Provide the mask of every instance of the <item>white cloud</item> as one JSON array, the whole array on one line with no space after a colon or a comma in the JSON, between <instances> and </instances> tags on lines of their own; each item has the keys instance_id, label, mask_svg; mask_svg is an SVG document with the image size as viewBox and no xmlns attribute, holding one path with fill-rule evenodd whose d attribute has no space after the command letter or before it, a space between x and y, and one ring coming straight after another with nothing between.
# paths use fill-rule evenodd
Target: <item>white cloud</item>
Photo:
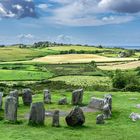
<instances>
[{"instance_id":1,"label":"white cloud","mask_svg":"<svg viewBox=\"0 0 140 140\"><path fill-rule=\"evenodd\" d=\"M46 4L39 4L37 7L44 11L46 11L48 9L48 5Z\"/></svg>"},{"instance_id":2,"label":"white cloud","mask_svg":"<svg viewBox=\"0 0 140 140\"><path fill-rule=\"evenodd\" d=\"M61 4L61 7L59 7L52 11L53 15L49 20L50 20L55 23L63 25L76 26L96 26L108 24L118 24L128 22L134 19L135 18L131 15L122 14L116 13L115 15L114 11L113 11L102 6L103 5L109 2L106 1L115 1L113 0L100 0L102 1L96 0L71 0L73 1L65 0L61 0L63 1L57 0L50 0Z\"/></svg>"},{"instance_id":3,"label":"white cloud","mask_svg":"<svg viewBox=\"0 0 140 140\"><path fill-rule=\"evenodd\" d=\"M2 15L2 16L7 14L6 10L5 9L1 3L0 4L0 15Z\"/></svg>"},{"instance_id":4,"label":"white cloud","mask_svg":"<svg viewBox=\"0 0 140 140\"><path fill-rule=\"evenodd\" d=\"M61 43L71 43L72 37L67 35L61 34L62 35L58 35L56 39L56 42Z\"/></svg>"},{"instance_id":5,"label":"white cloud","mask_svg":"<svg viewBox=\"0 0 140 140\"><path fill-rule=\"evenodd\" d=\"M33 2L33 0L24 0L27 2Z\"/></svg>"},{"instance_id":6,"label":"white cloud","mask_svg":"<svg viewBox=\"0 0 140 140\"><path fill-rule=\"evenodd\" d=\"M17 36L19 39L33 39L35 37L31 34L21 34Z\"/></svg>"},{"instance_id":7,"label":"white cloud","mask_svg":"<svg viewBox=\"0 0 140 140\"><path fill-rule=\"evenodd\" d=\"M12 6L12 7L17 9L18 10L24 9L23 8L21 5L17 4L15 5Z\"/></svg>"}]
</instances>

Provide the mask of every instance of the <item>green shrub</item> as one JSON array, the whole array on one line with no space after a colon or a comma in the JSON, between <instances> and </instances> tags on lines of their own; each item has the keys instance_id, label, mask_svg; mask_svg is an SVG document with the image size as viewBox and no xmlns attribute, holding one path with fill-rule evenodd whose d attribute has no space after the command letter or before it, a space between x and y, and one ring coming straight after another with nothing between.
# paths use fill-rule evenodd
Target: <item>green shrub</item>
<instances>
[{"instance_id":1,"label":"green shrub","mask_svg":"<svg viewBox=\"0 0 140 140\"><path fill-rule=\"evenodd\" d=\"M126 86L124 90L127 91L135 92L136 91L140 92L140 86L138 85L130 84Z\"/></svg>"},{"instance_id":2,"label":"green shrub","mask_svg":"<svg viewBox=\"0 0 140 140\"><path fill-rule=\"evenodd\" d=\"M127 80L125 79L127 79L125 74L122 72L120 71L122 70L116 70L115 74L112 80L113 86L115 88L121 89L125 88L126 84L127 84Z\"/></svg>"},{"instance_id":3,"label":"green shrub","mask_svg":"<svg viewBox=\"0 0 140 140\"><path fill-rule=\"evenodd\" d=\"M116 70L115 74L112 79L113 88L122 89L124 89L130 91L139 91L139 87L140 81L139 76L138 78L137 74L129 72L124 72L120 70Z\"/></svg>"}]
</instances>

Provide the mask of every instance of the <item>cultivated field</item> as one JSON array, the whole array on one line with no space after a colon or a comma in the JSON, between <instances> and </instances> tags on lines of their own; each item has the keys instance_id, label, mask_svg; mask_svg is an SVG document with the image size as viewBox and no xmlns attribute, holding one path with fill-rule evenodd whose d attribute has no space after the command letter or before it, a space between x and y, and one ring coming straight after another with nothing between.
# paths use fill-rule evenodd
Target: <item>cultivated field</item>
<instances>
[{"instance_id":1,"label":"cultivated field","mask_svg":"<svg viewBox=\"0 0 140 140\"><path fill-rule=\"evenodd\" d=\"M103 70L114 70L119 69L123 70L132 69L139 67L140 67L140 61L135 61L133 62L128 62L127 64L127 62L124 64L115 64L115 63L111 65L107 64L106 66L99 66L98 68L102 69Z\"/></svg>"},{"instance_id":2,"label":"cultivated field","mask_svg":"<svg viewBox=\"0 0 140 140\"><path fill-rule=\"evenodd\" d=\"M59 77L58 77L50 79L52 81L64 81L66 84L71 85L82 87L87 87L97 85L95 86L99 85L97 86L103 86L101 85L111 87L111 79L109 77L93 76L61 76Z\"/></svg>"},{"instance_id":3,"label":"cultivated field","mask_svg":"<svg viewBox=\"0 0 140 140\"><path fill-rule=\"evenodd\" d=\"M137 58L111 58L98 55L92 54L66 54L64 55L50 55L45 57L37 58L33 59L32 62L45 62L50 64L54 64L69 63L87 63L92 61L99 62L111 62L115 61L113 62L118 61L130 61L137 60Z\"/></svg>"}]
</instances>

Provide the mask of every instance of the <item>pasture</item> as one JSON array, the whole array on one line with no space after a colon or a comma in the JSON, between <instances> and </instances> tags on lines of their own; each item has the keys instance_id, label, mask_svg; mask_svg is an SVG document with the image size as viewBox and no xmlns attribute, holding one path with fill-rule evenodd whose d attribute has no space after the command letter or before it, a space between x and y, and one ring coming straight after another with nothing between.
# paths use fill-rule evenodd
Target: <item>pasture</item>
<instances>
[{"instance_id":1,"label":"pasture","mask_svg":"<svg viewBox=\"0 0 140 140\"><path fill-rule=\"evenodd\" d=\"M110 92L113 96L113 115L111 119L105 121L107 122L103 125L97 125L95 121L96 119L96 115L100 113L101 112L85 112L86 120L84 126L80 127L75 127L77 128L67 126L65 121L65 117L63 116L60 117L60 124L61 126L57 128L51 126L52 122L52 121L51 117L47 116L46 117L45 126L39 127L34 127L28 126L28 122L27 115L29 112L30 108L28 107L23 106L23 104L21 99L20 97L20 102L18 110L18 118L19 124L12 124L8 123L3 120L3 111L1 111L0 131L1 139L6 140L26 140L24 139L31 140L38 140L38 138L41 140L46 140L46 138L49 140L65 140L66 138L69 140L102 140L100 139L109 140L138 140L140 136L139 130L140 128L140 121L134 122L132 122L129 118L129 114L132 112L136 112L140 113L140 109L136 108L136 104L139 104L140 97L139 93L135 92ZM62 105L64 106L57 105L57 101L62 97L67 97L68 99L69 104L71 100L71 94L70 92L62 91L51 91L52 93L53 99L53 103L49 105L45 105L45 109L49 111L49 110L53 110L58 109L61 111L67 112L67 113L74 107L71 105ZM89 92L90 91L85 91L84 96L84 102L83 100L84 106L88 104L91 97L103 97L103 95L107 93L105 92L99 92L95 91ZM40 101L42 101L43 97L43 93L37 93L33 98L33 102ZM131 98L135 98L138 100L131 100ZM6 131L6 136L5 134Z\"/></svg>"},{"instance_id":2,"label":"pasture","mask_svg":"<svg viewBox=\"0 0 140 140\"><path fill-rule=\"evenodd\" d=\"M31 81L35 81L43 79L47 79L53 75L49 72L41 72L31 71L15 70L0 70L0 81L29 81L27 80Z\"/></svg>"},{"instance_id":3,"label":"pasture","mask_svg":"<svg viewBox=\"0 0 140 140\"><path fill-rule=\"evenodd\" d=\"M17 61L21 61L30 60L37 57L45 56L50 54L54 54L58 53L54 51L48 49L44 51L45 50L40 49L26 48L13 47L15 46L11 47L8 47L0 48L0 62L8 62Z\"/></svg>"},{"instance_id":4,"label":"pasture","mask_svg":"<svg viewBox=\"0 0 140 140\"><path fill-rule=\"evenodd\" d=\"M61 46L49 47L49 49L57 51L68 51L72 50L79 51L90 51L88 52L92 51L90 52L95 51L99 51L104 52L102 51L107 52L111 52L115 51L116 53L124 50L125 49L117 48L108 48L102 47L104 48L93 46L80 46L73 45L69 46Z\"/></svg>"},{"instance_id":5,"label":"pasture","mask_svg":"<svg viewBox=\"0 0 140 140\"><path fill-rule=\"evenodd\" d=\"M73 46L57 46L59 47L37 48L23 48L13 47L0 48L0 91L4 92L3 107L4 108L5 96L8 95L11 90L18 89L20 97L19 96L18 118L18 122L14 124L10 122L5 121L4 116L4 110L0 111L0 138L3 140L39 140L66 140L64 139L73 140L102 140L100 139L109 140L138 140L140 136L139 129L140 131L140 121L132 122L129 118L130 113L135 112L140 113L140 109L135 106L140 103L140 96L139 92L129 92L122 89L114 89L113 86L112 78L115 74L115 70L119 68L123 70L122 73L128 73L136 74L139 79L139 61L135 61L139 59L139 52L135 56L124 58L118 58L118 52L123 50L114 48L115 49L93 47ZM79 88L84 88L84 95L82 107L87 106L91 99L91 97L97 97L102 98L106 94L112 94L113 104L113 110L111 119L106 120L104 125L96 125L96 116L102 112L98 111L85 111L86 123L80 127L68 127L65 121L65 115L60 115L60 127L56 128L52 126L52 117L46 115L45 125L33 127L28 125L28 118L30 110L30 107L24 106L21 97L23 88L30 88L33 92L33 102L43 102L43 89L49 89L52 96L52 104L44 104L46 111L50 111L59 110L65 114L68 114L74 106L71 103L72 91ZM82 50L89 52L82 54L59 54L63 51L68 51L74 49L79 52ZM58 105L58 100L65 97L69 100L67 105ZM88 54L93 51L103 51L96 54Z\"/></svg>"}]
</instances>

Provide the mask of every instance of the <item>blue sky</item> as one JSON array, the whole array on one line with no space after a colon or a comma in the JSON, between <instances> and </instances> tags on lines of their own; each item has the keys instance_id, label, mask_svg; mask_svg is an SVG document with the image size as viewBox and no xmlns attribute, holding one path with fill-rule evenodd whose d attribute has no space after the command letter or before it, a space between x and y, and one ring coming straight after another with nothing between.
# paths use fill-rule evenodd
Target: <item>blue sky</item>
<instances>
[{"instance_id":1,"label":"blue sky","mask_svg":"<svg viewBox=\"0 0 140 140\"><path fill-rule=\"evenodd\" d=\"M30 43L41 41L53 41L66 43L89 44L97 45L102 44L102 45L119 46L127 45L132 46L140 46L140 0L78 0L0 0L0 44Z\"/></svg>"}]
</instances>

